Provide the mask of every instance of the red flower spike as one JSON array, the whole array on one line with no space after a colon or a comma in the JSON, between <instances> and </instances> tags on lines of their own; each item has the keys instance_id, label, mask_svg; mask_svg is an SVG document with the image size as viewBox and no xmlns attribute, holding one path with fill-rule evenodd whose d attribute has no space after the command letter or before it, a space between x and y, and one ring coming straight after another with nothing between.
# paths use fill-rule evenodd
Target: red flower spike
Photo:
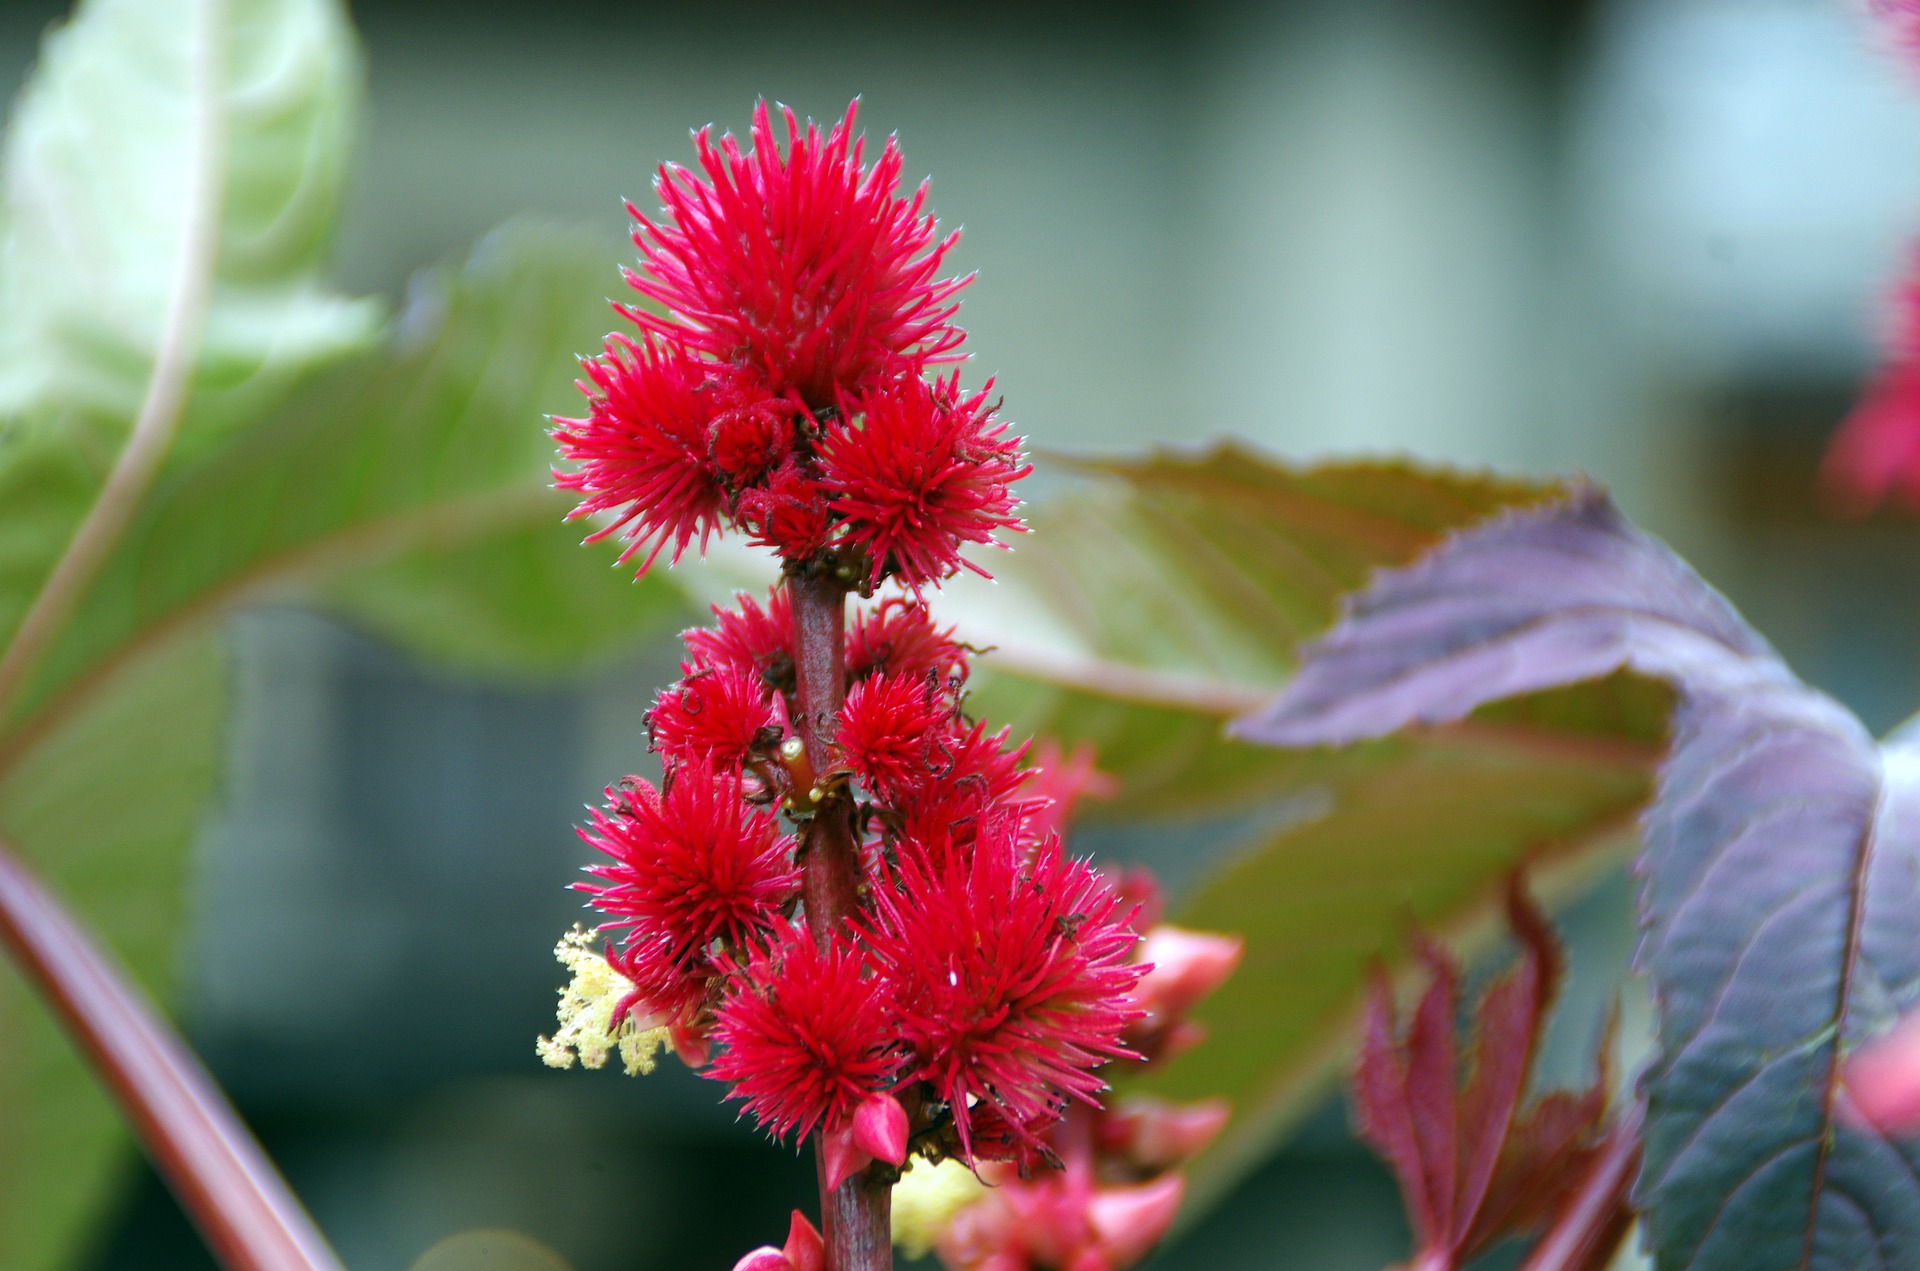
<instances>
[{"instance_id":1,"label":"red flower spike","mask_svg":"<svg viewBox=\"0 0 1920 1271\"><path fill-rule=\"evenodd\" d=\"M1903 353L1882 369L1831 440L1821 466L1820 483L1828 502L1843 515L1862 516L1889 501L1909 511L1920 510L1920 364L1915 351Z\"/></svg>"},{"instance_id":2,"label":"red flower spike","mask_svg":"<svg viewBox=\"0 0 1920 1271\"><path fill-rule=\"evenodd\" d=\"M1357 1132L1387 1159L1397 1176L1418 1245L1416 1261L1423 1267L1455 1268L1503 1237L1538 1228L1585 1176L1602 1139L1607 1083L1606 1065L1587 1092L1549 1096L1522 1110L1521 1101L1544 1021L1564 970L1556 939L1515 875L1509 886L1507 915L1523 954L1518 965L1490 985L1475 1008L1478 1029L1470 1075L1460 1083L1454 1027L1460 970L1439 947L1424 943L1420 953L1432 976L1403 1041L1396 1041L1391 989L1382 976L1374 985L1352 1091Z\"/></svg>"},{"instance_id":3,"label":"red flower spike","mask_svg":"<svg viewBox=\"0 0 1920 1271\"><path fill-rule=\"evenodd\" d=\"M855 1112L852 1127L852 1137L855 1145L872 1157L898 1167L904 1163L908 1145L908 1119L904 1109L898 1100L887 1094L877 1094L863 1101Z\"/></svg>"},{"instance_id":4,"label":"red flower spike","mask_svg":"<svg viewBox=\"0 0 1920 1271\"><path fill-rule=\"evenodd\" d=\"M691 761L718 771L738 769L761 734L773 724L773 711L759 678L732 671L714 672L695 670L677 685L663 692L647 716L654 749L676 764Z\"/></svg>"},{"instance_id":5,"label":"red flower spike","mask_svg":"<svg viewBox=\"0 0 1920 1271\"><path fill-rule=\"evenodd\" d=\"M938 865L903 851L897 887L876 887L869 950L898 1002L899 1033L915 1055L911 1078L927 1080L951 1110L964 1156L975 1158L975 1125L990 1113L1022 1147L1036 1147L1035 1128L1056 1119L1069 1100L1091 1101L1106 1084L1096 1071L1103 1063L1129 1055L1118 1036L1135 1014L1128 997L1142 970L1126 962L1136 939L1110 887L1084 862L1063 857L1057 837L1041 844L1028 863L1024 846L1003 835L978 843L969 864L951 856Z\"/></svg>"},{"instance_id":6,"label":"red flower spike","mask_svg":"<svg viewBox=\"0 0 1920 1271\"><path fill-rule=\"evenodd\" d=\"M829 429L819 448L823 486L830 492L832 510L842 518L841 540L858 547L872 563L872 584L890 574L915 591L950 576L963 566L986 577L988 572L959 555L963 544L997 544L996 531L1023 529L1010 486L1033 471L1021 455L1019 439L1005 436L1008 425L997 420L986 400L992 385L963 397L955 374L931 385L915 377L892 383L843 409L843 417Z\"/></svg>"},{"instance_id":7,"label":"red flower spike","mask_svg":"<svg viewBox=\"0 0 1920 1271\"><path fill-rule=\"evenodd\" d=\"M910 680L932 678L944 686L958 689L970 672L966 648L953 639L953 629L936 627L925 604L919 600L890 595L873 610L855 613L847 636L846 665L849 683L882 673Z\"/></svg>"},{"instance_id":8,"label":"red flower spike","mask_svg":"<svg viewBox=\"0 0 1920 1271\"><path fill-rule=\"evenodd\" d=\"M664 208L657 223L631 206L642 269L627 276L632 287L670 311L666 318L637 307L621 310L644 329L683 340L714 361L744 368L776 395L792 393L816 411L884 379L918 375L926 365L957 360L963 334L952 322L966 278L936 278L957 233L937 239L924 185L909 199L897 195L902 159L891 137L872 168L862 166L864 140L854 138L857 100L823 138L816 124L802 132L790 111L782 110L787 133L784 154L764 101L755 110L748 153L728 133L716 145L705 128L694 137L700 173L663 164L654 186Z\"/></svg>"},{"instance_id":9,"label":"red flower spike","mask_svg":"<svg viewBox=\"0 0 1920 1271\"><path fill-rule=\"evenodd\" d=\"M739 776L682 768L663 795L638 778L607 790L608 808L594 811L592 825L580 830L581 837L613 860L589 870L605 883L577 885L592 896L592 904L613 919L607 926L630 931L630 940L662 940L665 960L684 972L711 970L710 947L718 940L744 947L773 928L782 907L798 887L799 875L791 864L792 842L778 834L776 818L743 805Z\"/></svg>"},{"instance_id":10,"label":"red flower spike","mask_svg":"<svg viewBox=\"0 0 1920 1271\"><path fill-rule=\"evenodd\" d=\"M929 680L915 680L883 675L856 683L848 693L838 720L836 742L842 758L880 802L892 804L927 784L938 739L951 728L956 713L950 699Z\"/></svg>"},{"instance_id":11,"label":"red flower spike","mask_svg":"<svg viewBox=\"0 0 1920 1271\"><path fill-rule=\"evenodd\" d=\"M670 541L675 563L697 538L701 552L721 524L725 495L709 456L708 425L714 405L714 368L697 361L671 342L611 337L603 354L581 363L592 385L580 385L592 400L586 419L556 418L552 436L574 471L554 470L556 487L584 495L570 516L610 515L610 523L588 536L589 543L616 533L632 541L620 558L623 562L652 544L639 572L644 573Z\"/></svg>"},{"instance_id":12,"label":"red flower spike","mask_svg":"<svg viewBox=\"0 0 1920 1271\"><path fill-rule=\"evenodd\" d=\"M820 1233L799 1209L794 1209L791 1214L789 1234L782 1251L795 1271L826 1271L826 1262L824 1241Z\"/></svg>"},{"instance_id":13,"label":"red flower spike","mask_svg":"<svg viewBox=\"0 0 1920 1271\"><path fill-rule=\"evenodd\" d=\"M859 952L837 938L820 952L804 929L790 926L769 949L757 951L717 1012L715 1036L727 1049L707 1075L734 1085L727 1097L742 1100L746 1109L771 1136L803 1138L822 1124L832 1129L846 1125L867 1097L890 1085L900 1062L893 1050L887 987L867 977Z\"/></svg>"}]
</instances>

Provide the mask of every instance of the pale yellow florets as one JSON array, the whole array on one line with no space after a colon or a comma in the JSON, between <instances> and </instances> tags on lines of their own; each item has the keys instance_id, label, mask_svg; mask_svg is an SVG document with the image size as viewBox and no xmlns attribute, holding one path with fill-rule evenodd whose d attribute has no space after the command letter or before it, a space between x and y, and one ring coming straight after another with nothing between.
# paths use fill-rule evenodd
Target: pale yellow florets
<instances>
[{"instance_id":1,"label":"pale yellow florets","mask_svg":"<svg viewBox=\"0 0 1920 1271\"><path fill-rule=\"evenodd\" d=\"M917 1158L901 1176L892 1194L892 1220L893 1240L911 1258L923 1258L934 1246L955 1214L962 1208L985 1194L986 1188L967 1167L952 1159L933 1165Z\"/></svg>"},{"instance_id":2,"label":"pale yellow florets","mask_svg":"<svg viewBox=\"0 0 1920 1271\"><path fill-rule=\"evenodd\" d=\"M667 1028L640 1029L629 1016L614 1025L612 1010L634 987L592 946L597 934L577 924L555 947L555 957L574 974L571 983L561 990L557 1014L560 1027L552 1038L540 1037L535 1052L549 1067L570 1068L577 1058L584 1068L603 1068L611 1052L617 1048L628 1076L651 1073L656 1065L655 1055L669 1041Z\"/></svg>"}]
</instances>

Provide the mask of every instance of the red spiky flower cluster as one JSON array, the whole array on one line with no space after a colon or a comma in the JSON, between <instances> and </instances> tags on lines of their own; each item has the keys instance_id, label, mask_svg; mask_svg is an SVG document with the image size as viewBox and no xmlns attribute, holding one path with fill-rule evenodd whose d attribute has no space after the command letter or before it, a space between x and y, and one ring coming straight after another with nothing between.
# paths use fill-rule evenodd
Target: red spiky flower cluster
<instances>
[{"instance_id":1,"label":"red spiky flower cluster","mask_svg":"<svg viewBox=\"0 0 1920 1271\"><path fill-rule=\"evenodd\" d=\"M664 205L656 218L632 208L641 267L626 278L649 304L616 306L639 330L608 337L603 353L585 362L588 415L556 420L554 435L572 468L556 472L559 485L582 494L575 515L605 518L593 537L622 534L647 567L671 543L673 559L730 525L792 560L817 561L870 588L891 576L916 589L949 576L964 563L958 548L1020 527L1009 486L1030 470L985 389L963 393L954 374L929 383L928 371L961 359L956 296L971 279L937 276L958 234L939 235L922 186L909 197L898 193L901 157L892 138L870 168L854 131L857 103L826 133L783 110L784 142L764 101L756 110L747 151L731 136L695 135L699 171L663 164L654 185Z\"/></svg>"},{"instance_id":2,"label":"red spiky flower cluster","mask_svg":"<svg viewBox=\"0 0 1920 1271\"><path fill-rule=\"evenodd\" d=\"M647 564L733 529L778 553L784 577L765 602L743 596L709 628L686 633L682 679L661 693L647 719L662 781L625 778L581 833L605 858L582 888L604 917L605 963L578 937L564 951L578 973L567 1028L599 1059L617 1041L632 1071L648 1067L662 1027L676 1053L714 1078L774 1137L816 1138L830 1205L823 1235L798 1218L784 1250L759 1249L746 1262L765 1271L869 1266L848 1250L884 1248L885 1193L909 1155L1028 1171L1059 1160L1051 1135L1070 1106L1094 1107L1106 1065L1161 1046L1173 1027L1140 985L1134 901L1060 845L1063 806L1093 774L1085 757L1046 774L1011 736L966 715L969 650L932 619L921 593L970 563L960 553L1020 527L1011 485L1030 470L986 388L967 392L944 365L958 361L957 294L969 279L939 276L954 235L939 236L921 190L899 193L900 154L892 141L866 166L852 108L826 132L760 105L747 144L696 134L697 170L661 167L657 216L634 212L641 267L627 278L646 303L616 307L634 326L585 363L586 417L555 420L563 488Z\"/></svg>"}]
</instances>

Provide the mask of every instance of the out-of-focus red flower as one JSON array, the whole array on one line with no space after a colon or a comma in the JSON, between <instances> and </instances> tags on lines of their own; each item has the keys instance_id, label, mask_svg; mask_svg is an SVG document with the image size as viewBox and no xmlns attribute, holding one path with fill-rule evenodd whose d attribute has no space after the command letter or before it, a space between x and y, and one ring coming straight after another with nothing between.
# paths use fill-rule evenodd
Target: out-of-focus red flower
<instances>
[{"instance_id":1,"label":"out-of-focus red flower","mask_svg":"<svg viewBox=\"0 0 1920 1271\"><path fill-rule=\"evenodd\" d=\"M668 341L610 336L604 353L581 363L591 385L581 384L591 399L586 418L556 418L552 436L573 470L554 470L556 486L583 494L572 516L611 515L607 524L587 537L592 542L616 533L630 540L622 561L648 547L643 573L671 541L675 563L697 538L701 552L720 525L726 497L710 455L708 426L718 389L713 370Z\"/></svg>"},{"instance_id":2,"label":"out-of-focus red flower","mask_svg":"<svg viewBox=\"0 0 1920 1271\"><path fill-rule=\"evenodd\" d=\"M757 952L717 1012L714 1036L727 1048L706 1074L735 1085L727 1097L741 1100L760 1125L776 1137L809 1135L817 1126L846 1126L866 1099L890 1084L902 1060L891 1034L887 985L868 974L858 950L836 938L822 952L804 929L788 927L770 948Z\"/></svg>"},{"instance_id":3,"label":"out-of-focus red flower","mask_svg":"<svg viewBox=\"0 0 1920 1271\"><path fill-rule=\"evenodd\" d=\"M847 408L820 445L821 474L835 513L843 518L841 540L859 549L871 563L871 582L890 574L914 590L949 577L963 565L984 576L988 572L959 555L962 545L996 543L996 531L1022 529L1011 485L1032 471L1021 455L1019 437L1009 437L988 402L992 384L973 394L962 394L955 374L932 384L917 378L884 384Z\"/></svg>"},{"instance_id":4,"label":"out-of-focus red flower","mask_svg":"<svg viewBox=\"0 0 1920 1271\"><path fill-rule=\"evenodd\" d=\"M1892 1030L1860 1047L1843 1065L1840 1113L1854 1123L1874 1127L1882 1133L1909 1137L1920 1134L1920 1011L1904 1016Z\"/></svg>"},{"instance_id":5,"label":"out-of-focus red flower","mask_svg":"<svg viewBox=\"0 0 1920 1271\"><path fill-rule=\"evenodd\" d=\"M923 184L910 198L898 194L902 158L891 137L871 168L862 165L864 140L855 136L857 100L824 136L814 123L803 130L784 107L785 151L764 100L756 108L747 152L730 133L715 143L705 128L695 135L698 172L663 164L654 185L664 207L657 222L630 205L642 269L628 275L632 287L668 310L665 316L637 307L624 310L641 328L679 340L714 362L739 368L761 380L773 395L793 394L815 411L834 405L841 394L861 392L880 380L917 375L929 364L956 360L963 333L953 324L957 294L971 278L936 277L958 234L938 238Z\"/></svg>"},{"instance_id":6,"label":"out-of-focus red flower","mask_svg":"<svg viewBox=\"0 0 1920 1271\"><path fill-rule=\"evenodd\" d=\"M760 677L729 671L695 671L661 694L649 713L648 720L655 749L674 763L694 762L721 772L739 767L775 716Z\"/></svg>"},{"instance_id":7,"label":"out-of-focus red flower","mask_svg":"<svg viewBox=\"0 0 1920 1271\"><path fill-rule=\"evenodd\" d=\"M1089 1102L1106 1085L1096 1069L1128 1053L1118 1038L1135 1014L1126 996L1144 969L1126 962L1137 940L1108 883L1084 862L1064 857L1057 838L1047 839L1031 857L1009 837L977 842L970 863L952 855L937 865L904 851L896 885L876 887L870 947L875 963L893 987L902 1038L914 1052L911 1079L926 1079L951 1111L963 1154L974 1156L976 1119L992 1110L1024 1150L1040 1149L1030 1126L1050 1124L1073 1098Z\"/></svg>"},{"instance_id":8,"label":"out-of-focus red flower","mask_svg":"<svg viewBox=\"0 0 1920 1271\"><path fill-rule=\"evenodd\" d=\"M580 830L581 838L612 859L589 870L605 882L577 884L612 921L605 926L630 932L630 939L660 946L668 963L682 969L712 968L712 947L718 940L745 947L774 928L781 908L799 886L799 872L792 866L792 841L779 834L775 817L744 804L739 777L682 767L664 794L637 777L607 791L607 807L594 810L592 824Z\"/></svg>"},{"instance_id":9,"label":"out-of-focus red flower","mask_svg":"<svg viewBox=\"0 0 1920 1271\"><path fill-rule=\"evenodd\" d=\"M1920 510L1920 359L1920 348L1903 352L1881 370L1830 442L1819 477L1829 504L1844 515L1862 516L1888 501L1911 511Z\"/></svg>"},{"instance_id":10,"label":"out-of-focus red flower","mask_svg":"<svg viewBox=\"0 0 1920 1271\"><path fill-rule=\"evenodd\" d=\"M1035 805L1031 823L1034 834L1064 833L1080 800L1084 798L1109 798L1118 793L1118 784L1112 776L1097 770L1095 749L1084 741L1065 755L1058 742L1049 738L1042 742L1028 773L1027 793Z\"/></svg>"}]
</instances>

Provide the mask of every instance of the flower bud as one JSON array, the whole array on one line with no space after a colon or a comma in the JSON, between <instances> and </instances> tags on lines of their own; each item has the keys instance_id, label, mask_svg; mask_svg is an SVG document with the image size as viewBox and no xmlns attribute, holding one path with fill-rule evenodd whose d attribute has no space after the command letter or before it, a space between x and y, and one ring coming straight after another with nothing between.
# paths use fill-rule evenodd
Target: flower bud
<instances>
[{"instance_id":1,"label":"flower bud","mask_svg":"<svg viewBox=\"0 0 1920 1271\"><path fill-rule=\"evenodd\" d=\"M1191 931L1164 923L1151 929L1140 943L1137 960L1153 964L1136 992L1137 1003L1152 1019L1164 1021L1180 1018L1219 987L1232 973L1244 952L1244 942L1238 938L1211 933Z\"/></svg>"},{"instance_id":2,"label":"flower bud","mask_svg":"<svg viewBox=\"0 0 1920 1271\"><path fill-rule=\"evenodd\" d=\"M908 1122L904 1108L892 1095L876 1094L863 1101L853 1117L852 1136L854 1145L871 1156L898 1167L905 1162L908 1134Z\"/></svg>"},{"instance_id":3,"label":"flower bud","mask_svg":"<svg viewBox=\"0 0 1920 1271\"><path fill-rule=\"evenodd\" d=\"M825 1271L826 1259L824 1242L820 1233L799 1209L794 1209L791 1216L789 1234L784 1247L784 1257L794 1271Z\"/></svg>"},{"instance_id":4,"label":"flower bud","mask_svg":"<svg viewBox=\"0 0 1920 1271\"><path fill-rule=\"evenodd\" d=\"M1138 1186L1097 1188L1088 1206L1088 1220L1097 1241L1115 1268L1129 1266L1145 1257L1172 1226L1183 1194L1184 1180L1178 1174L1168 1174Z\"/></svg>"},{"instance_id":5,"label":"flower bud","mask_svg":"<svg viewBox=\"0 0 1920 1271\"><path fill-rule=\"evenodd\" d=\"M733 1271L796 1271L793 1265L781 1250L768 1246L762 1246L751 1251L742 1257L735 1265Z\"/></svg>"},{"instance_id":6,"label":"flower bud","mask_svg":"<svg viewBox=\"0 0 1920 1271\"><path fill-rule=\"evenodd\" d=\"M1157 1171L1171 1168L1197 1155L1217 1136L1230 1117L1230 1106L1222 1099L1184 1105L1173 1104L1148 1096L1134 1096L1126 1100L1101 1123L1102 1146L1122 1154L1140 1168Z\"/></svg>"},{"instance_id":7,"label":"flower bud","mask_svg":"<svg viewBox=\"0 0 1920 1271\"><path fill-rule=\"evenodd\" d=\"M873 1155L860 1147L856 1142L851 1125L822 1130L822 1159L828 1191L836 1189L847 1179L867 1167L873 1159Z\"/></svg>"}]
</instances>

